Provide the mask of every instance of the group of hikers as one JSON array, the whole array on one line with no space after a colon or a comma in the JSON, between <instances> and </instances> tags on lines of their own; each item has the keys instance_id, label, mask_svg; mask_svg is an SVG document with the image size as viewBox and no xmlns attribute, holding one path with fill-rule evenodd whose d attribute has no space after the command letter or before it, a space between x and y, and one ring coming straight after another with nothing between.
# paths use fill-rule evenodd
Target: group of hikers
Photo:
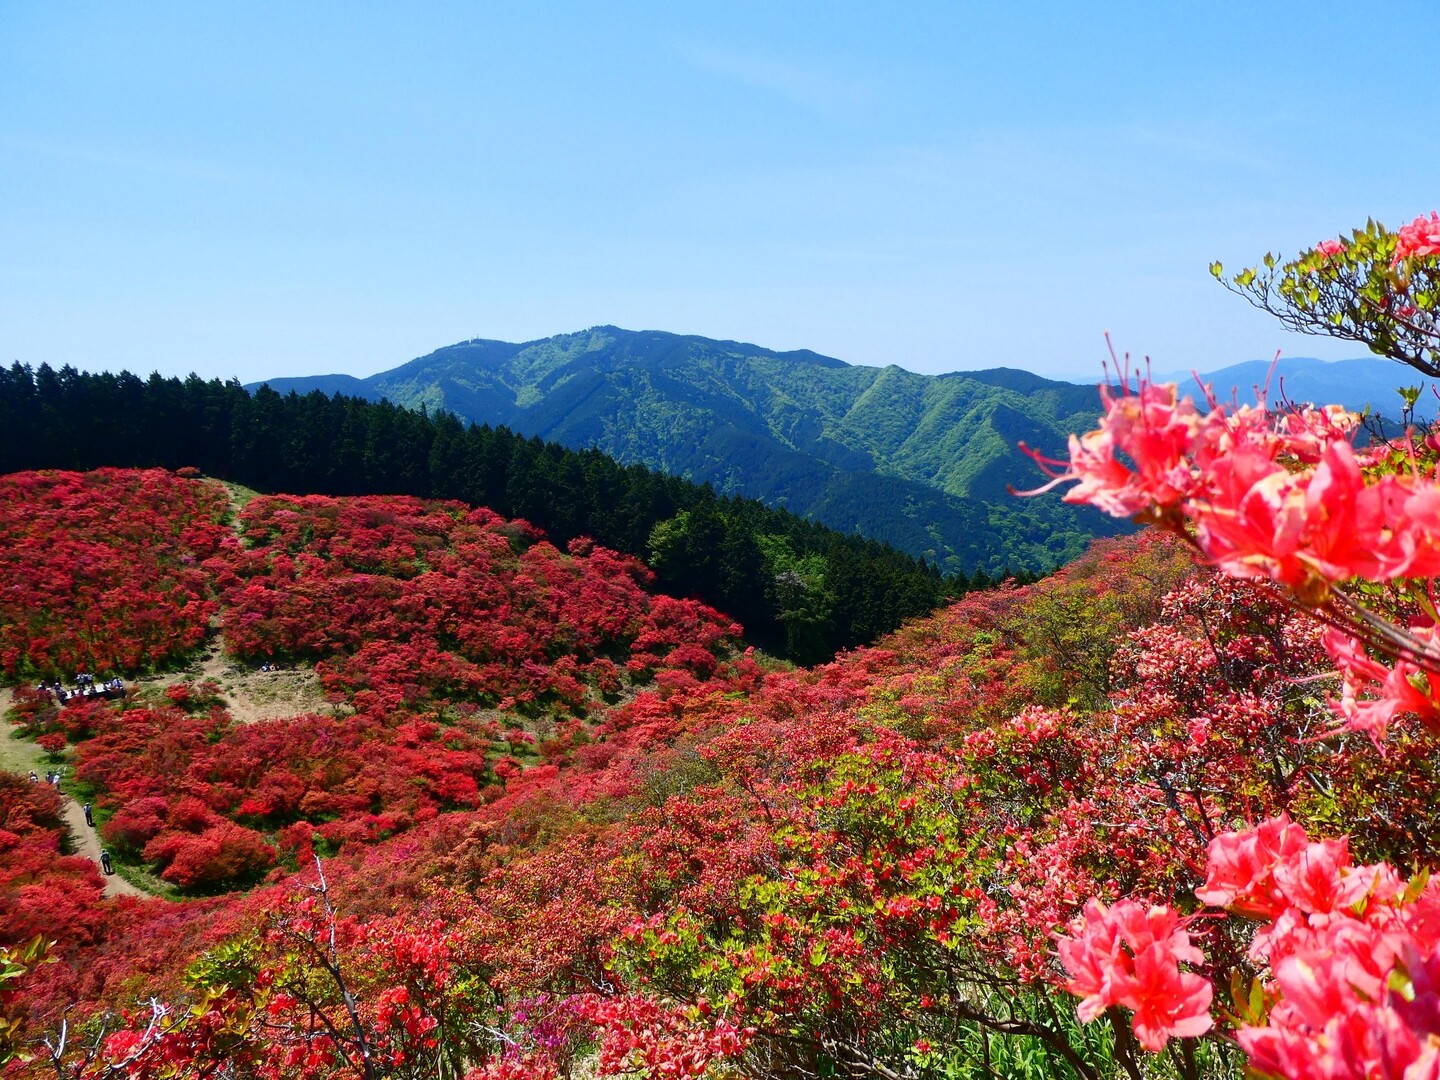
<instances>
[{"instance_id":1,"label":"group of hikers","mask_svg":"<svg viewBox=\"0 0 1440 1080\"><path fill-rule=\"evenodd\" d=\"M123 679L116 677L97 683L93 674L87 673L77 673L74 680L75 686L67 689L60 680L51 683L39 682L35 688L37 693L52 695L60 704L95 697L107 697L123 694L125 689Z\"/></svg>"}]
</instances>

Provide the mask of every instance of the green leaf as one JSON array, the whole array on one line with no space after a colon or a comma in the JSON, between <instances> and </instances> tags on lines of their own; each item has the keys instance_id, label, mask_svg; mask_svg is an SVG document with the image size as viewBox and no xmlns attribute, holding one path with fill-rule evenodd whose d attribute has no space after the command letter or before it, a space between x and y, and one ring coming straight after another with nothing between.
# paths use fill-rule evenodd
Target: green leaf
<instances>
[{"instance_id":1,"label":"green leaf","mask_svg":"<svg viewBox=\"0 0 1440 1080\"><path fill-rule=\"evenodd\" d=\"M1421 895L1429 881L1430 873L1427 867L1419 871L1410 881L1403 895L1402 902L1407 904L1413 902Z\"/></svg>"}]
</instances>

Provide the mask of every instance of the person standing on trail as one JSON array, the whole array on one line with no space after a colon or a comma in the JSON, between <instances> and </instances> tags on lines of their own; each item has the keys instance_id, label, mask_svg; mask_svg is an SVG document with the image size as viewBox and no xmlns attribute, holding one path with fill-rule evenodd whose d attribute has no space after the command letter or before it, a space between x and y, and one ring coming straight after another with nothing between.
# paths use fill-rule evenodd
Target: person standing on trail
<instances>
[{"instance_id":1,"label":"person standing on trail","mask_svg":"<svg viewBox=\"0 0 1440 1080\"><path fill-rule=\"evenodd\" d=\"M93 828L94 824L92 809L92 804L86 803L83 807L83 811L85 819L86 825Z\"/></svg>"},{"instance_id":2,"label":"person standing on trail","mask_svg":"<svg viewBox=\"0 0 1440 1080\"><path fill-rule=\"evenodd\" d=\"M102 870L105 875L110 876L114 873L111 856L107 849L101 851L100 859Z\"/></svg>"}]
</instances>

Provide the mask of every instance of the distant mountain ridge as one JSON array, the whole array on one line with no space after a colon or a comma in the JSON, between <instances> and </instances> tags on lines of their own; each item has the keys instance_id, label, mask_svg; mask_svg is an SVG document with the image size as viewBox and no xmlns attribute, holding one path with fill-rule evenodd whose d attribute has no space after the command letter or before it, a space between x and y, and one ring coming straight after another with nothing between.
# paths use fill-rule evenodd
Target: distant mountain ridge
<instances>
[{"instance_id":1,"label":"distant mountain ridge","mask_svg":"<svg viewBox=\"0 0 1440 1080\"><path fill-rule=\"evenodd\" d=\"M1392 420L1399 417L1402 405L1396 389L1402 386L1419 386L1423 389L1416 407L1416 419L1434 420L1440 401L1433 392L1434 381L1392 360L1374 357L1327 361L1304 357L1282 357L1278 360L1251 360L1200 374L1201 380L1212 385L1219 399L1228 401L1233 393L1240 403L1255 401L1255 390L1268 385L1267 401L1273 405L1283 400L1316 404L1340 404L1358 412L1366 409ZM1198 394L1198 388L1191 372L1164 375L1164 380L1179 382L1182 393Z\"/></svg>"},{"instance_id":2,"label":"distant mountain ridge","mask_svg":"<svg viewBox=\"0 0 1440 1080\"><path fill-rule=\"evenodd\" d=\"M1094 389L1005 368L930 376L892 367L860 367L806 350L779 352L747 343L605 326L525 343L475 339L443 348L367 379L324 376L269 380L276 392L340 392L415 408L444 409L469 420L608 454L786 508L840 529L862 533L937 562L946 570L1044 568L1077 555L1091 536L1116 531L1117 525L1091 511L1062 505L1056 498L1015 500L1007 489L1035 487L1041 475L1015 445L1020 440L1050 455L1062 452L1069 433L1093 427L1099 406Z\"/></svg>"}]
</instances>

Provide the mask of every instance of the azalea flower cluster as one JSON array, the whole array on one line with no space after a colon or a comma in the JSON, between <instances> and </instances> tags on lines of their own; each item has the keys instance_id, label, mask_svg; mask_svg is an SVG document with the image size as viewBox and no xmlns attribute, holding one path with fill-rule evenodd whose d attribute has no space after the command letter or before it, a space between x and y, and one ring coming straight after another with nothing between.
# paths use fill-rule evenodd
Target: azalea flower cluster
<instances>
[{"instance_id":1,"label":"azalea flower cluster","mask_svg":"<svg viewBox=\"0 0 1440 1080\"><path fill-rule=\"evenodd\" d=\"M1407 713L1439 726L1440 645L1423 614L1410 627L1394 627L1358 611L1336 587L1355 578L1381 583L1440 575L1440 478L1412 452L1405 468L1389 466L1385 446L1359 451L1351 444L1361 418L1337 406L1271 411L1262 406L1227 407L1210 396L1204 412L1172 384L1156 384L1142 378L1132 390L1127 376L1120 391L1101 388L1105 411L1097 430L1071 438L1069 464L1037 458L1054 476L1044 490L1073 479L1065 501L1091 504L1111 514L1157 524L1187 538L1224 574L1237 578L1269 580L1286 587L1299 604L1319 611L1337 628L1324 642L1344 679L1343 695L1333 703L1340 724L1381 741L1391 720ZM1389 666L1371 658L1364 645L1375 646L1393 662Z\"/></svg>"},{"instance_id":2,"label":"azalea flower cluster","mask_svg":"<svg viewBox=\"0 0 1440 1080\"><path fill-rule=\"evenodd\" d=\"M1377 746L1381 746L1389 724L1402 714L1413 714L1432 729L1440 730L1440 673L1403 658L1388 667L1367 655L1356 639L1333 628L1322 639L1327 652L1336 663L1343 680L1341 696L1331 704L1347 728L1367 733ZM1408 633L1434 650L1439 645L1433 627L1411 628Z\"/></svg>"},{"instance_id":3,"label":"azalea flower cluster","mask_svg":"<svg viewBox=\"0 0 1440 1080\"><path fill-rule=\"evenodd\" d=\"M1262 407L1229 408L1211 399L1204 413L1173 384L1155 384L1141 378L1136 389L1102 390L1105 412L1099 430L1071 438L1069 466L1051 482L1080 481L1063 496L1068 503L1089 503L1115 516L1135 516L1171 526L1186 518L1193 524L1195 544L1221 569L1234 577L1271 579L1310 599L1324 600L1331 586L1358 576L1377 581L1440 574L1440 483L1427 474L1366 476L1369 455L1358 455L1350 442L1361 418L1338 407L1274 413Z\"/></svg>"},{"instance_id":4,"label":"azalea flower cluster","mask_svg":"<svg viewBox=\"0 0 1440 1080\"><path fill-rule=\"evenodd\" d=\"M1354 866L1346 840L1312 841L1300 826L1282 815L1247 831L1223 833L1210 842L1206 881L1194 895L1205 904L1227 909L1237 919L1263 920L1250 945L1249 959L1265 971L1258 993L1240 1004L1237 1037L1257 1074L1288 1078L1432 1078L1440 1074L1440 889L1423 874L1406 883L1388 863ZM1126 899L1108 908L1093 899L1059 943L1059 955L1071 977L1066 988L1083 998L1078 1016L1088 1022L1116 1004L1132 1010L1135 1036L1146 1049L1160 1051L1171 1037L1192 1037L1210 1030L1211 985L1199 975L1180 971L1180 963L1204 964L1185 927L1192 924L1167 905L1148 908Z\"/></svg>"},{"instance_id":5,"label":"azalea flower cluster","mask_svg":"<svg viewBox=\"0 0 1440 1080\"><path fill-rule=\"evenodd\" d=\"M1407 260L1440 254L1440 212L1432 211L1429 215L1422 214L1396 232L1390 264L1392 269ZM1343 239L1327 238L1314 245L1313 253L1327 260L1345 253L1349 248Z\"/></svg>"},{"instance_id":6,"label":"azalea flower cluster","mask_svg":"<svg viewBox=\"0 0 1440 1080\"><path fill-rule=\"evenodd\" d=\"M1161 1051L1171 1037L1196 1037L1207 1033L1212 1025L1209 1009L1213 991L1209 982L1202 976L1180 970L1180 962L1203 963L1203 954L1191 943L1184 919L1166 905L1146 906L1126 898L1108 908L1092 898L1074 927L1075 937L1061 938L1058 944L1060 957L1072 977L1066 988L1083 998L1077 1013L1082 1022L1093 1021L1115 1005L1131 1010L1136 1038L1146 1050Z\"/></svg>"},{"instance_id":7,"label":"azalea flower cluster","mask_svg":"<svg viewBox=\"0 0 1440 1080\"><path fill-rule=\"evenodd\" d=\"M1397 231L1393 258L1396 263L1402 260L1440 254L1440 212L1432 211L1428 216L1422 215Z\"/></svg>"}]
</instances>

